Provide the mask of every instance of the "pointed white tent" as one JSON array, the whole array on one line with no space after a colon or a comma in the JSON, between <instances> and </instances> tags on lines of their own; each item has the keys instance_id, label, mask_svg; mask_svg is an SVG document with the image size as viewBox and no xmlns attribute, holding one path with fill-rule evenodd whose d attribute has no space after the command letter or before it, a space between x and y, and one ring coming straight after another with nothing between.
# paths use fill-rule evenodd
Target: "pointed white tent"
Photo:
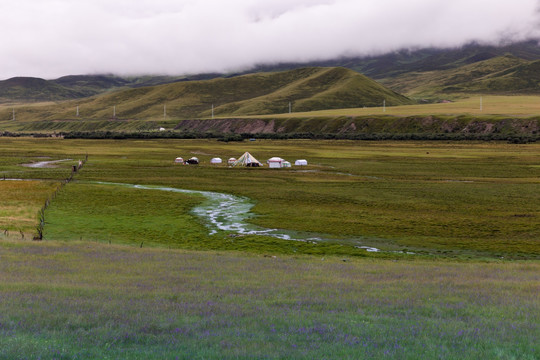
<instances>
[{"instance_id":1,"label":"pointed white tent","mask_svg":"<svg viewBox=\"0 0 540 360\"><path fill-rule=\"evenodd\" d=\"M257 167L262 166L262 164L248 152L246 152L231 165L233 166L238 166Z\"/></svg>"}]
</instances>

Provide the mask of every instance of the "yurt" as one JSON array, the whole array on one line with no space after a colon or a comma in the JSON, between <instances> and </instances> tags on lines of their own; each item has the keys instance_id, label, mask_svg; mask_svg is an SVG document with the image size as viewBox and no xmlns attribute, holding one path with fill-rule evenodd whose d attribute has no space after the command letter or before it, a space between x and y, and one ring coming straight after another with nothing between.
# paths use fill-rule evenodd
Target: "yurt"
<instances>
[{"instance_id":1,"label":"yurt","mask_svg":"<svg viewBox=\"0 0 540 360\"><path fill-rule=\"evenodd\" d=\"M282 163L282 167L286 168L290 168L291 167L291 163L288 161L283 161Z\"/></svg>"},{"instance_id":2,"label":"yurt","mask_svg":"<svg viewBox=\"0 0 540 360\"><path fill-rule=\"evenodd\" d=\"M220 164L222 163L222 159L217 157L216 158L212 158L210 162L212 163L210 164Z\"/></svg>"},{"instance_id":3,"label":"yurt","mask_svg":"<svg viewBox=\"0 0 540 360\"><path fill-rule=\"evenodd\" d=\"M228 161L228 165L232 166L234 163L235 161L236 163L237 159L232 157L233 158L229 158Z\"/></svg>"},{"instance_id":4,"label":"yurt","mask_svg":"<svg viewBox=\"0 0 540 360\"><path fill-rule=\"evenodd\" d=\"M306 166L308 165L307 160L303 159L300 159L295 161L295 166Z\"/></svg>"},{"instance_id":5,"label":"yurt","mask_svg":"<svg viewBox=\"0 0 540 360\"><path fill-rule=\"evenodd\" d=\"M248 152L246 152L231 165L233 166L239 166L254 167L258 167L263 166L261 163Z\"/></svg>"},{"instance_id":6,"label":"yurt","mask_svg":"<svg viewBox=\"0 0 540 360\"><path fill-rule=\"evenodd\" d=\"M177 157L174 162L177 164L183 164L184 162L183 158L181 157Z\"/></svg>"},{"instance_id":7,"label":"yurt","mask_svg":"<svg viewBox=\"0 0 540 360\"><path fill-rule=\"evenodd\" d=\"M267 164L269 165L269 168L279 168L283 167L283 163L284 161L282 158L278 157L273 157L267 160Z\"/></svg>"},{"instance_id":8,"label":"yurt","mask_svg":"<svg viewBox=\"0 0 540 360\"><path fill-rule=\"evenodd\" d=\"M191 165L195 165L199 164L199 161L197 157L193 157L189 159L186 162L186 163Z\"/></svg>"}]
</instances>

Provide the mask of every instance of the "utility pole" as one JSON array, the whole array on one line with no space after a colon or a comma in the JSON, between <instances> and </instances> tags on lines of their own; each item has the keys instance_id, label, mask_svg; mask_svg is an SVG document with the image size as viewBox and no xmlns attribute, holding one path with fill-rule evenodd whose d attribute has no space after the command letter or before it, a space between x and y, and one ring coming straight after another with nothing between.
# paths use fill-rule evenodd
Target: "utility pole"
<instances>
[{"instance_id":1,"label":"utility pole","mask_svg":"<svg viewBox=\"0 0 540 360\"><path fill-rule=\"evenodd\" d=\"M113 118L116 118L116 107L114 104L113 109Z\"/></svg>"},{"instance_id":2,"label":"utility pole","mask_svg":"<svg viewBox=\"0 0 540 360\"><path fill-rule=\"evenodd\" d=\"M16 119L15 113L15 109L13 107L12 116L12 120L15 121Z\"/></svg>"},{"instance_id":3,"label":"utility pole","mask_svg":"<svg viewBox=\"0 0 540 360\"><path fill-rule=\"evenodd\" d=\"M79 107L77 104L76 112L76 116L79 117Z\"/></svg>"},{"instance_id":4,"label":"utility pole","mask_svg":"<svg viewBox=\"0 0 540 360\"><path fill-rule=\"evenodd\" d=\"M386 112L386 101L384 98L383 103L383 112Z\"/></svg>"},{"instance_id":5,"label":"utility pole","mask_svg":"<svg viewBox=\"0 0 540 360\"><path fill-rule=\"evenodd\" d=\"M292 111L291 102L289 102L289 115Z\"/></svg>"},{"instance_id":6,"label":"utility pole","mask_svg":"<svg viewBox=\"0 0 540 360\"><path fill-rule=\"evenodd\" d=\"M212 119L214 119L214 104L212 104Z\"/></svg>"},{"instance_id":7,"label":"utility pole","mask_svg":"<svg viewBox=\"0 0 540 360\"><path fill-rule=\"evenodd\" d=\"M164 105L164 120L166 117L166 105Z\"/></svg>"}]
</instances>

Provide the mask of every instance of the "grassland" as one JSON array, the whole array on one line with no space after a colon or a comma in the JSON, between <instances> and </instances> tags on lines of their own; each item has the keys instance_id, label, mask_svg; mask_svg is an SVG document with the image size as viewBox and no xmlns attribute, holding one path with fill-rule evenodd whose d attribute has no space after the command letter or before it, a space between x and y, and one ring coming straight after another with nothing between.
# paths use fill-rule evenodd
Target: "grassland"
<instances>
[{"instance_id":1,"label":"grassland","mask_svg":"<svg viewBox=\"0 0 540 360\"><path fill-rule=\"evenodd\" d=\"M537 359L540 355L538 343L540 304L538 300L540 243L540 146L499 143L451 142L258 141L241 143L224 143L211 140L111 141L11 138L0 141L1 176L29 179L34 181L0 181L1 204L13 204L0 214L0 221L8 225L16 209L26 209L28 219L49 188L69 174L71 163L89 154L83 170L59 192L46 213L44 242L1 238L0 250L0 358L83 359L101 358L160 359L333 358L337 359L422 358L462 359L501 358ZM153 185L231 193L254 201L252 224L333 235L336 241L313 243L289 241L262 236L234 236L228 231L209 236L205 223L189 211L203 200L196 196L100 184L99 181ZM262 161L272 156L309 159L309 167L285 169L251 169L209 165L210 157L236 157L247 150ZM29 169L18 164L42 160L45 155L51 160L72 158L56 168ZM405 250L416 255L389 252L369 253L350 245L351 237L388 251ZM203 163L198 166L173 165L175 156L197 156Z\"/></svg>"},{"instance_id":2,"label":"grassland","mask_svg":"<svg viewBox=\"0 0 540 360\"><path fill-rule=\"evenodd\" d=\"M538 144L520 145L496 143L418 143L326 141L261 141L242 143L224 143L211 140L173 141L108 141L11 139L3 142L3 152L12 154L16 148L26 148L30 152L57 157L83 158L88 152L89 162L77 177L78 183L68 186L51 205L45 230L46 238L83 238L124 243L131 233L134 244L141 244L136 232L144 231L146 243L163 243L164 223L174 223L174 218L179 217L179 229L200 229L183 239L205 239L204 228L195 217L183 215L190 206L203 200L180 194L142 193L132 189L118 189L91 184L97 181L150 185L161 185L187 189L216 191L247 197L254 202L252 223L268 228L277 228L326 234L343 239L362 237L365 244L378 247L452 256L501 256L519 258L539 257L539 166L540 150ZM311 165L306 169L275 170L267 169L240 169L209 165L210 158L217 156L224 158L237 157L247 150L262 160L278 155L293 161L297 158L307 158ZM5 170L6 177L20 177L20 171L38 178L62 178L61 169L36 169L28 173L25 168L19 167L12 172ZM195 167L174 165L172 161L176 156L190 157L196 155L204 164ZM252 239L235 240L242 250L249 250ZM171 228L168 232L170 238L179 238ZM115 212L126 220L116 222ZM221 243L228 243L226 234L222 234ZM290 242L285 242L286 251L291 251ZM198 240L187 247L196 248ZM146 216L155 220L140 221Z\"/></svg>"},{"instance_id":3,"label":"grassland","mask_svg":"<svg viewBox=\"0 0 540 360\"><path fill-rule=\"evenodd\" d=\"M346 262L334 257L264 257L231 252L200 252L130 247L81 242L48 242L42 243L0 242L0 299L0 359L87 359L406 359L429 358L452 359L537 359L540 355L538 342L540 311L537 297L539 263L460 263L433 261L350 260Z\"/></svg>"}]
</instances>

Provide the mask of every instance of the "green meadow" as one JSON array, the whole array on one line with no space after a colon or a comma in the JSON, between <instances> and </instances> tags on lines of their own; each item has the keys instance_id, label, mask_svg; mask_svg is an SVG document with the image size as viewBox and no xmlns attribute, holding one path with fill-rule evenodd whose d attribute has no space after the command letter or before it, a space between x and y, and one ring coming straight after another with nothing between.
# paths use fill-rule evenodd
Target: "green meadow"
<instances>
[{"instance_id":1,"label":"green meadow","mask_svg":"<svg viewBox=\"0 0 540 360\"><path fill-rule=\"evenodd\" d=\"M2 138L0 144L0 358L82 359L101 358L179 359L238 358L346 358L537 359L540 355L539 338L540 238L540 145L487 142L383 142L262 140L228 143L211 140L83 140ZM163 191L159 187L231 194L253 206L245 220L249 226L317 235L306 242L212 228L212 222L193 211L207 202L201 194ZM238 157L247 150L262 162L275 155L289 160L308 159L309 166L285 169L239 168L209 164L212 157ZM39 221L38 213L48 198L42 242L29 241ZM88 160L70 183L60 187L74 164L88 156ZM176 156L200 158L198 167L173 164ZM57 160L53 167L31 169L20 164ZM380 252L368 252L365 247L376 247ZM150 186L143 190L130 185Z\"/></svg>"}]
</instances>

